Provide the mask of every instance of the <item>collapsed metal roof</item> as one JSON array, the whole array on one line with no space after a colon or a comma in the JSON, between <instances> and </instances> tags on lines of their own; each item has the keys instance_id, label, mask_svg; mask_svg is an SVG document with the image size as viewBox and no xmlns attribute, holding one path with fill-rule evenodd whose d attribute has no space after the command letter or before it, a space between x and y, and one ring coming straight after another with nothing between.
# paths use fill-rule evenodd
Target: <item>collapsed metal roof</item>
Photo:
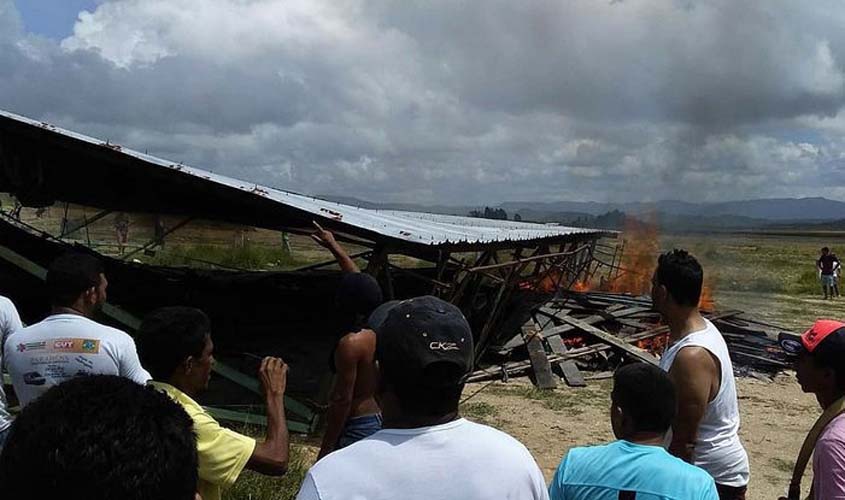
<instances>
[{"instance_id":1,"label":"collapsed metal roof","mask_svg":"<svg viewBox=\"0 0 845 500\"><path fill-rule=\"evenodd\" d=\"M371 209L333 202L251 183L162 159L18 115L0 110L0 190L15 194L24 204L35 206L49 205L58 200L114 210L175 214L220 220L279 230L308 230L312 219L341 234L399 248L416 247L430 249L471 250L493 246L512 247L555 243L614 234L609 231L551 225L402 211Z\"/></svg>"}]
</instances>

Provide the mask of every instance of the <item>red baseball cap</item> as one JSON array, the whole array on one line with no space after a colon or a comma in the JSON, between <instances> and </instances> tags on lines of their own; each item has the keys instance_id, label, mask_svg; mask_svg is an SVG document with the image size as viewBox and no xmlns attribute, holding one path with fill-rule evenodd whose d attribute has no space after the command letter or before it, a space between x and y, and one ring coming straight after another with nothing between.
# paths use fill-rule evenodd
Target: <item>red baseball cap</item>
<instances>
[{"instance_id":1,"label":"red baseball cap","mask_svg":"<svg viewBox=\"0 0 845 500\"><path fill-rule=\"evenodd\" d=\"M839 343L845 342L845 323L833 320L823 319L815 322L812 327L799 336L791 333L783 332L779 335L779 343L783 350L788 354L797 355L804 351L813 353L824 340L830 338L834 339Z\"/></svg>"}]
</instances>

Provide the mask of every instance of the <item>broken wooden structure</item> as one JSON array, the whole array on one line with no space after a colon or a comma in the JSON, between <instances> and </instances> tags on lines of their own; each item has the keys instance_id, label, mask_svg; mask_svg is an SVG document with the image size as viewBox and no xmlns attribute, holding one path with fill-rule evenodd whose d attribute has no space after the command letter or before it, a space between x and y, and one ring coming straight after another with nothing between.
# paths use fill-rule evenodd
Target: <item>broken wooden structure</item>
<instances>
[{"instance_id":1,"label":"broken wooden structure","mask_svg":"<svg viewBox=\"0 0 845 500\"><path fill-rule=\"evenodd\" d=\"M156 251L166 233L181 230L197 220L212 220L297 234L311 233L313 220L333 232L338 239L367 249L355 256L366 261L366 271L379 279L388 298L403 298L433 293L459 306L472 326L476 343L476 359L480 361L524 323L516 321L527 309L579 281L587 281L596 272L599 252L611 253L602 239L616 237L611 231L456 216L361 208L283 191L224 176L155 157L0 110L0 192L9 192L23 205L36 208L71 203L93 208L96 213L80 222L67 221L55 235L21 221L19 207L0 216L0 293L13 298L27 322L38 321L48 312L42 282L48 262L69 249L95 253L89 241L70 238L93 222L125 212L164 215L179 220L138 248L120 257L100 256L110 280L108 304L101 319L132 333L143 315L160 306L185 305L203 308L211 317L218 361L212 391L226 382L242 389L234 399L230 390L210 395L221 415L241 421L260 421L255 382L256 357L271 355L283 357L291 367L288 386L294 399L287 405L299 429L312 430L327 359L341 327L331 313L335 287L341 274L328 261L287 272L249 272L149 266L131 261L135 253ZM391 259L395 254L414 258L419 265L404 268Z\"/></svg>"},{"instance_id":2,"label":"broken wooden structure","mask_svg":"<svg viewBox=\"0 0 845 500\"><path fill-rule=\"evenodd\" d=\"M668 342L668 327L661 324L659 314L652 310L650 298L617 293L562 291L554 299L536 305L523 315L524 323L520 332L491 347L496 357L489 364L473 373L469 378L470 382L500 379L505 380L509 377L530 374L539 388L554 388L561 378L569 386L584 386L586 379L603 377L625 362L657 363ZM787 330L746 317L742 311L701 311L724 335L736 371L754 374L771 374L791 366L777 343L778 334Z\"/></svg>"}]
</instances>

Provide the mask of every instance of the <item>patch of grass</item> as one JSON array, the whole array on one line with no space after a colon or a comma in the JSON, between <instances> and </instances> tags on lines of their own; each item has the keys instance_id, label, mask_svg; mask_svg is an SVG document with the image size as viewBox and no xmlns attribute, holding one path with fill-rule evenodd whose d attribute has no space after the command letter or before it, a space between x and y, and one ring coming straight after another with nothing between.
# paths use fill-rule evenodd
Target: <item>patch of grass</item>
<instances>
[{"instance_id":1,"label":"patch of grass","mask_svg":"<svg viewBox=\"0 0 845 500\"><path fill-rule=\"evenodd\" d=\"M489 390L493 393L518 397L539 402L547 408L553 411L565 413L570 416L580 415L585 407L596 407L601 408L609 405L609 385L604 383L596 383L586 388L575 390L567 389L541 390L534 387L518 386L513 387L501 386L494 387Z\"/></svg>"},{"instance_id":2,"label":"patch of grass","mask_svg":"<svg viewBox=\"0 0 845 500\"><path fill-rule=\"evenodd\" d=\"M769 465L774 468L789 475L793 470L794 466L794 462L777 457L769 458Z\"/></svg>"},{"instance_id":3,"label":"patch of grass","mask_svg":"<svg viewBox=\"0 0 845 500\"><path fill-rule=\"evenodd\" d=\"M176 267L180 266L198 268L216 268L215 264L224 267L246 270L282 270L294 268L304 264L295 258L281 246L262 245L249 243L241 247L205 244L187 245L169 245L164 249L157 250L155 256L146 256L138 257L145 263L155 265Z\"/></svg>"},{"instance_id":4,"label":"patch of grass","mask_svg":"<svg viewBox=\"0 0 845 500\"><path fill-rule=\"evenodd\" d=\"M462 415L472 420L479 421L483 423L489 422L498 415L498 411L496 407L490 404L483 402L473 402L462 405L460 410Z\"/></svg>"},{"instance_id":5,"label":"patch of grass","mask_svg":"<svg viewBox=\"0 0 845 500\"><path fill-rule=\"evenodd\" d=\"M269 477L248 470L243 471L234 485L223 493L223 500L287 500L294 499L298 491L306 473L311 464L303 447L291 445L291 456L288 472L282 477Z\"/></svg>"}]
</instances>

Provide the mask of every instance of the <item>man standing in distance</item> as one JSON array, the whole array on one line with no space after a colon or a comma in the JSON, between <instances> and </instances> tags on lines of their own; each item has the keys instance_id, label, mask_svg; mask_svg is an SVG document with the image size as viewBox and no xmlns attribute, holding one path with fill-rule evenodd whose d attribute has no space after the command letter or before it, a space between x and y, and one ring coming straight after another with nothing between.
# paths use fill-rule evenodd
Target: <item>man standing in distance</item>
<instances>
[{"instance_id":1,"label":"man standing in distance","mask_svg":"<svg viewBox=\"0 0 845 500\"><path fill-rule=\"evenodd\" d=\"M139 362L134 340L125 332L99 323L91 319L105 303L108 283L101 263L89 254L71 253L58 258L50 265L46 278L46 284L52 307L50 315L40 322L20 330L9 337L5 344L5 358L15 391L23 407L53 386L80 375L104 374L123 376L143 385L150 378Z\"/></svg>"},{"instance_id":2,"label":"man standing in distance","mask_svg":"<svg viewBox=\"0 0 845 500\"><path fill-rule=\"evenodd\" d=\"M495 429L468 421L459 416L458 406L466 375L471 371L474 354L472 331L458 307L431 296L424 296L395 303L374 328L377 337L378 395L384 417L384 429L323 458L308 471L298 495L297 500L335 500L352 498L374 500L419 500L442 499L482 500L506 498L525 500L548 500L548 495L544 479L536 463L526 448L512 437Z\"/></svg>"},{"instance_id":3,"label":"man standing in distance","mask_svg":"<svg viewBox=\"0 0 845 500\"><path fill-rule=\"evenodd\" d=\"M707 471L715 480L721 500L744 499L749 477L749 466L746 452L738 437L740 418L732 364L725 341L717 328L700 314L698 306L703 282L703 270L695 258L683 250L675 250L660 256L652 281L651 294L654 308L661 314L670 331L669 344L660 361L660 367L668 372L678 391L678 411L668 440L670 453Z\"/></svg>"},{"instance_id":4,"label":"man standing in distance","mask_svg":"<svg viewBox=\"0 0 845 500\"><path fill-rule=\"evenodd\" d=\"M152 312L144 319L138 334L139 353L143 362L151 371L153 378L151 385L165 393L182 406L193 421L199 464L199 492L204 500L221 500L221 491L235 483L243 469L247 468L266 475L281 476L287 471L289 456L289 440L284 409L284 395L286 387L287 365L279 358L265 357L261 364L259 375L264 393L267 415L267 433L264 442L256 444L254 439L222 427L196 402L196 398L207 389L214 360L209 318L201 310L185 307L165 307Z\"/></svg>"},{"instance_id":5,"label":"man standing in distance","mask_svg":"<svg viewBox=\"0 0 845 500\"><path fill-rule=\"evenodd\" d=\"M821 248L821 255L816 264L820 274L824 297L826 299L840 296L836 278L836 274L841 266L840 262L836 256L832 253L828 247Z\"/></svg>"},{"instance_id":6,"label":"man standing in distance","mask_svg":"<svg viewBox=\"0 0 845 500\"><path fill-rule=\"evenodd\" d=\"M366 319L383 301L382 291L377 281L370 275L362 273L330 231L325 230L315 222L316 231L311 236L319 244L330 251L338 262L343 274L335 296L335 307L337 316L342 318L341 335L330 357L329 364L334 376L326 419L326 429L318 456L319 459L337 449L343 448L380 430L382 426L382 415L374 396L376 389L376 372L374 362L376 338L372 330L365 328Z\"/></svg>"}]
</instances>

